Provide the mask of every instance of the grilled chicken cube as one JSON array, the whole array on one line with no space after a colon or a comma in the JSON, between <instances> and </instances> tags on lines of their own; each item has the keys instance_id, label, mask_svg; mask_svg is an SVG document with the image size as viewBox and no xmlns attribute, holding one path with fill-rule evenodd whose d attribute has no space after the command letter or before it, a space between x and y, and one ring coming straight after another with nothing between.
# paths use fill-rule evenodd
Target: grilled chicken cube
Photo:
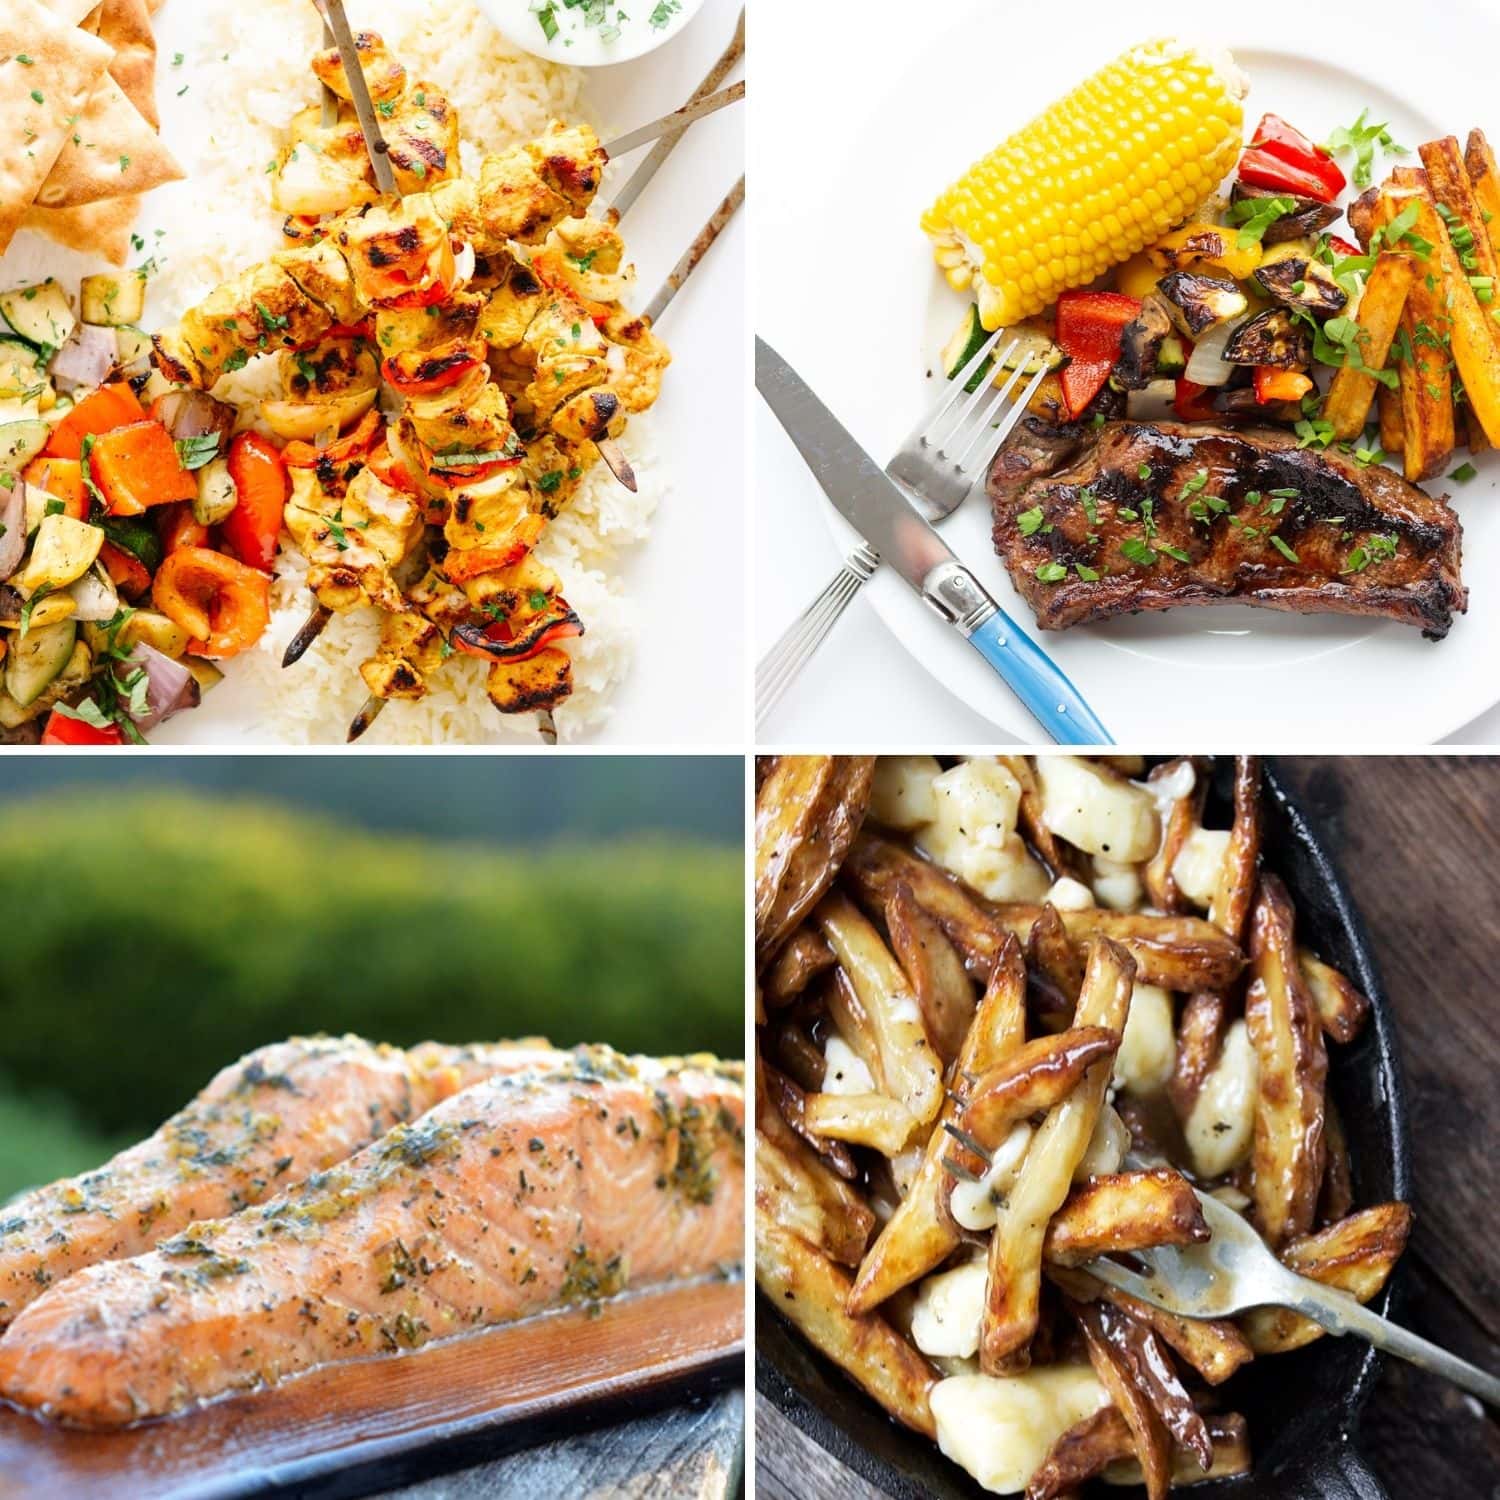
<instances>
[{"instance_id":1,"label":"grilled chicken cube","mask_svg":"<svg viewBox=\"0 0 1500 1500\"><path fill-rule=\"evenodd\" d=\"M620 435L624 428L626 411L620 398L610 386L596 386L571 398L556 409L550 419L549 428L566 440L574 443L595 442Z\"/></svg>"},{"instance_id":2,"label":"grilled chicken cube","mask_svg":"<svg viewBox=\"0 0 1500 1500\"><path fill-rule=\"evenodd\" d=\"M479 325L479 331L489 345L496 350L523 350L526 332L548 299L549 294L529 268L516 264L504 283L489 295ZM526 363L531 364L530 350L524 350Z\"/></svg>"},{"instance_id":3,"label":"grilled chicken cube","mask_svg":"<svg viewBox=\"0 0 1500 1500\"><path fill-rule=\"evenodd\" d=\"M540 514L552 518L561 513L573 499L587 471L597 460L597 451L590 446L576 444L559 437L555 431L545 431L528 442L521 468L534 493L534 501Z\"/></svg>"},{"instance_id":4,"label":"grilled chicken cube","mask_svg":"<svg viewBox=\"0 0 1500 1500\"><path fill-rule=\"evenodd\" d=\"M501 247L509 240L538 244L562 220L582 214L597 192L607 159L593 132L584 126L564 127L554 122L541 138L484 158L480 171L475 244L482 252Z\"/></svg>"},{"instance_id":5,"label":"grilled chicken cube","mask_svg":"<svg viewBox=\"0 0 1500 1500\"><path fill-rule=\"evenodd\" d=\"M398 99L406 92L406 69L389 51L380 33L363 30L356 33L354 38L356 53L372 99L378 104ZM312 60L312 70L321 82L342 100L352 103L352 93L339 49L332 47L316 54Z\"/></svg>"},{"instance_id":6,"label":"grilled chicken cube","mask_svg":"<svg viewBox=\"0 0 1500 1500\"><path fill-rule=\"evenodd\" d=\"M310 299L287 273L275 264L265 262L215 289L204 301L184 314L179 330L211 385L237 351L254 354L316 341L330 326L329 313Z\"/></svg>"},{"instance_id":7,"label":"grilled chicken cube","mask_svg":"<svg viewBox=\"0 0 1500 1500\"><path fill-rule=\"evenodd\" d=\"M585 213L598 191L608 159L593 130L586 125L565 126L554 120L540 138L527 143L526 149L536 164L537 173L544 183L567 202L574 216Z\"/></svg>"},{"instance_id":8,"label":"grilled chicken cube","mask_svg":"<svg viewBox=\"0 0 1500 1500\"><path fill-rule=\"evenodd\" d=\"M446 658L445 641L440 627L417 610L410 608L382 616L380 644L375 656L359 666L360 675L373 696L384 699L399 698L415 702L427 694L426 678L439 669Z\"/></svg>"},{"instance_id":9,"label":"grilled chicken cube","mask_svg":"<svg viewBox=\"0 0 1500 1500\"><path fill-rule=\"evenodd\" d=\"M321 484L315 470L292 469L292 493L284 513L287 528L309 561L308 584L322 604L339 612L367 602L392 612L405 608L400 590L390 574L421 536L424 519L422 504L413 496L385 484L368 469L361 468L340 495Z\"/></svg>"},{"instance_id":10,"label":"grilled chicken cube","mask_svg":"<svg viewBox=\"0 0 1500 1500\"><path fill-rule=\"evenodd\" d=\"M553 711L572 695L572 658L565 650L550 646L520 662L494 662L489 669L486 680L486 693L499 712L509 714L533 711Z\"/></svg>"},{"instance_id":11,"label":"grilled chicken cube","mask_svg":"<svg viewBox=\"0 0 1500 1500\"><path fill-rule=\"evenodd\" d=\"M460 169L458 115L447 98L430 84L419 83L396 105L389 118L380 121L400 194L425 192L446 179L455 177Z\"/></svg>"},{"instance_id":12,"label":"grilled chicken cube","mask_svg":"<svg viewBox=\"0 0 1500 1500\"><path fill-rule=\"evenodd\" d=\"M449 514L443 526L445 538L454 549L502 548L532 511L532 493L518 465L455 491L450 499Z\"/></svg>"},{"instance_id":13,"label":"grilled chicken cube","mask_svg":"<svg viewBox=\"0 0 1500 1500\"><path fill-rule=\"evenodd\" d=\"M292 122L289 143L274 172L271 185L272 204L281 213L311 216L340 212L378 200L363 133L352 111L343 111L333 126L324 126L320 109L314 106L297 113Z\"/></svg>"},{"instance_id":14,"label":"grilled chicken cube","mask_svg":"<svg viewBox=\"0 0 1500 1500\"><path fill-rule=\"evenodd\" d=\"M579 392L604 383L609 376L606 342L586 312L571 298L560 292L548 299L526 330L524 342L535 356L535 372L525 394L526 406L537 414L538 426L548 421L552 413Z\"/></svg>"},{"instance_id":15,"label":"grilled chicken cube","mask_svg":"<svg viewBox=\"0 0 1500 1500\"><path fill-rule=\"evenodd\" d=\"M326 338L312 348L301 351L287 351L280 356L283 391L289 399L312 402L334 400L356 392L376 389L379 382L379 367L373 354L363 338Z\"/></svg>"},{"instance_id":16,"label":"grilled chicken cube","mask_svg":"<svg viewBox=\"0 0 1500 1500\"><path fill-rule=\"evenodd\" d=\"M629 411L640 412L649 409L659 397L662 375L672 360L670 350L654 332L648 319L630 314L622 308L606 321L602 332L614 347L610 350L611 384ZM616 350L623 350L623 362L617 367L615 361Z\"/></svg>"},{"instance_id":17,"label":"grilled chicken cube","mask_svg":"<svg viewBox=\"0 0 1500 1500\"><path fill-rule=\"evenodd\" d=\"M457 293L431 308L380 309L375 316L375 337L383 359L390 359L409 351L434 349L455 340L475 340L486 308L486 301L481 295L464 291Z\"/></svg>"},{"instance_id":18,"label":"grilled chicken cube","mask_svg":"<svg viewBox=\"0 0 1500 1500\"><path fill-rule=\"evenodd\" d=\"M271 261L285 272L307 296L319 304L337 325L351 326L359 322L363 314L347 262L335 247L325 240L274 254Z\"/></svg>"},{"instance_id":19,"label":"grilled chicken cube","mask_svg":"<svg viewBox=\"0 0 1500 1500\"><path fill-rule=\"evenodd\" d=\"M451 405L449 392L408 402L404 427L408 424L418 443L432 455L441 456L445 453L480 453L513 456L519 452L519 445L504 396L492 382L486 382L472 402L461 406Z\"/></svg>"},{"instance_id":20,"label":"grilled chicken cube","mask_svg":"<svg viewBox=\"0 0 1500 1500\"><path fill-rule=\"evenodd\" d=\"M432 290L440 282L445 292L454 282L455 266L448 228L427 193L417 193L391 204L378 204L343 218L333 232L337 247L345 253L359 298L367 307L382 308Z\"/></svg>"}]
</instances>

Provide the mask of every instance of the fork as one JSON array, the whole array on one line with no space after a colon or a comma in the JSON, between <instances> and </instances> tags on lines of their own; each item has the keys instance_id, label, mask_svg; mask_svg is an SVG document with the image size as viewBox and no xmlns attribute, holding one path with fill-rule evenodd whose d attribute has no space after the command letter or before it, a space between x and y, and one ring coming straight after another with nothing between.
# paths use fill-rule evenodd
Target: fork
<instances>
[{"instance_id":1,"label":"fork","mask_svg":"<svg viewBox=\"0 0 1500 1500\"><path fill-rule=\"evenodd\" d=\"M1361 1336L1376 1347L1445 1378L1492 1406L1500 1409L1500 1379L1378 1315L1341 1290L1320 1283L1286 1268L1242 1215L1194 1187L1213 1237L1206 1243L1182 1248L1164 1247L1129 1252L1145 1269L1139 1274L1110 1259L1097 1259L1083 1268L1096 1279L1173 1314L1200 1319L1222 1318L1251 1307L1281 1305L1314 1321L1331 1334ZM1130 1166L1148 1165L1132 1155Z\"/></svg>"},{"instance_id":2,"label":"fork","mask_svg":"<svg viewBox=\"0 0 1500 1500\"><path fill-rule=\"evenodd\" d=\"M983 478L991 460L1012 431L1047 372L1042 363L1009 410L1004 410L1029 361L1023 357L988 401L993 384L980 374L1008 330L994 331L956 375L930 413L912 429L884 470L908 492L929 521L936 522L952 514ZM878 566L878 556L863 542L851 552L831 581L766 652L756 669L756 724L760 726ZM1003 369L1025 341L1016 335L998 357Z\"/></svg>"}]
</instances>

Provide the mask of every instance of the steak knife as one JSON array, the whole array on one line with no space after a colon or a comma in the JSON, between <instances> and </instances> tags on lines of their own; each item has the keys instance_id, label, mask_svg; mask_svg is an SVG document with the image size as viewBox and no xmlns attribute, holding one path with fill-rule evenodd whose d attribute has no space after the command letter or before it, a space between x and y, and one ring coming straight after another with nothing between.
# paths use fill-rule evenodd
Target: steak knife
<instances>
[{"instance_id":1,"label":"steak knife","mask_svg":"<svg viewBox=\"0 0 1500 1500\"><path fill-rule=\"evenodd\" d=\"M781 356L760 337L756 337L756 385L836 509L851 523L881 560L892 566L936 613L963 636L994 669L1052 739L1059 744L1113 744L1111 737L1063 672L1000 607L900 489L866 453Z\"/></svg>"}]
</instances>

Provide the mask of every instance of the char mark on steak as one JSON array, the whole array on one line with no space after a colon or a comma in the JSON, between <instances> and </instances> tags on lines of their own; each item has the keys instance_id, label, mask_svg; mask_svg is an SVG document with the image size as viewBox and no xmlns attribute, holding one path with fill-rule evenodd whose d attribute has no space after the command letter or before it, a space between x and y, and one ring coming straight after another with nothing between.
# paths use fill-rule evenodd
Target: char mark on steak
<instances>
[{"instance_id":1,"label":"char mark on steak","mask_svg":"<svg viewBox=\"0 0 1500 1500\"><path fill-rule=\"evenodd\" d=\"M1298 612L1381 616L1420 627L1429 638L1441 639L1468 601L1460 576L1462 526L1444 498L1434 498L1382 465L1363 466L1336 451L1315 454L1283 431L1127 421L1059 426L1028 415L996 458L988 478L997 551L1043 629L1060 629L1121 614L1193 604L1240 603Z\"/></svg>"}]
</instances>

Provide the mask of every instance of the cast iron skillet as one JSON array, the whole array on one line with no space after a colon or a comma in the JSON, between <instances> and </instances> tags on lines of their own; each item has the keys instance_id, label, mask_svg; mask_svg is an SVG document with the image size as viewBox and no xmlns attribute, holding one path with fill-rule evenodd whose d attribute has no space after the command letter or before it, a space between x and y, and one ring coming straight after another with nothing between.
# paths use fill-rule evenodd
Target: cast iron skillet
<instances>
[{"instance_id":1,"label":"cast iron skillet","mask_svg":"<svg viewBox=\"0 0 1500 1500\"><path fill-rule=\"evenodd\" d=\"M1356 1206L1410 1198L1410 1164L1407 1116L1394 1025L1377 973L1370 942L1325 848L1271 772L1266 773L1264 863L1284 878L1296 902L1299 939L1349 976L1372 1001L1372 1017L1353 1045L1331 1048L1329 1081L1348 1137ZM1263 1500L1388 1500L1387 1493L1360 1456L1356 1442L1359 1416L1379 1374L1380 1356L1362 1340L1325 1337L1296 1352L1253 1362L1228 1382L1232 1406L1246 1414L1256 1463L1252 1474L1193 1486L1185 1495ZM975 1500L988 1494L928 1440L900 1426L784 1322L767 1298L757 1296L757 1389L793 1423L849 1467L898 1500ZM1220 759L1211 800L1220 826L1227 826L1228 761ZM1391 1286L1371 1306L1390 1312ZM1109 1490L1127 1500L1143 1490Z\"/></svg>"}]
</instances>

